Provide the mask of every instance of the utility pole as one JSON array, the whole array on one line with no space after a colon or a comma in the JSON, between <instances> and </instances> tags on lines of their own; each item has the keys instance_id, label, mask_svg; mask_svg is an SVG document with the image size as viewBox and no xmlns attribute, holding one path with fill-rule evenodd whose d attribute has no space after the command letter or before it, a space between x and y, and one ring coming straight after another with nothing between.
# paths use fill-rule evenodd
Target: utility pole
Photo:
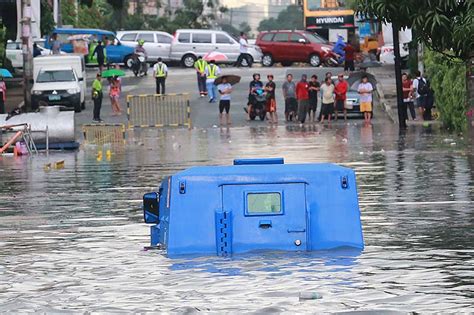
<instances>
[{"instance_id":1,"label":"utility pole","mask_svg":"<svg viewBox=\"0 0 474 315\"><path fill-rule=\"evenodd\" d=\"M399 27L394 23L392 23L393 40L395 60L395 77L396 81L397 101L397 108L399 124L399 129L406 129L407 127L405 117L407 109L403 110L403 90L402 86L401 65L400 47L399 38Z\"/></svg>"},{"instance_id":2,"label":"utility pole","mask_svg":"<svg viewBox=\"0 0 474 315\"><path fill-rule=\"evenodd\" d=\"M27 112L31 110L31 82L33 78L33 71L32 44L31 21L32 13L31 0L21 0L22 16L21 24L22 28L22 44L23 66L23 71L24 105Z\"/></svg>"},{"instance_id":3,"label":"utility pole","mask_svg":"<svg viewBox=\"0 0 474 315\"><path fill-rule=\"evenodd\" d=\"M62 12L61 7L61 0L54 0L57 1L57 27L62 27L62 15L61 10Z\"/></svg>"},{"instance_id":4,"label":"utility pole","mask_svg":"<svg viewBox=\"0 0 474 315\"><path fill-rule=\"evenodd\" d=\"M229 23L232 27L233 23L232 25L233 19L233 8L230 8L230 19Z\"/></svg>"}]
</instances>

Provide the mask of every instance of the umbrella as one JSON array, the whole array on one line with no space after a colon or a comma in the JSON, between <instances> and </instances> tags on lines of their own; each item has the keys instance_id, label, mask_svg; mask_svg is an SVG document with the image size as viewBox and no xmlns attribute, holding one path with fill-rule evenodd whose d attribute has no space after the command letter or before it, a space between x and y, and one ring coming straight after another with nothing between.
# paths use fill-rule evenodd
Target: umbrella
<instances>
[{"instance_id":1,"label":"umbrella","mask_svg":"<svg viewBox=\"0 0 474 315\"><path fill-rule=\"evenodd\" d=\"M223 78L225 78L227 79L227 83L229 83L232 85L234 85L240 82L241 78L240 76L236 75L223 75L215 79L214 84L217 85L222 83Z\"/></svg>"},{"instance_id":2,"label":"umbrella","mask_svg":"<svg viewBox=\"0 0 474 315\"><path fill-rule=\"evenodd\" d=\"M222 53L215 51L211 52L210 52L204 55L203 58L204 60L209 61L213 60L217 62L223 62L228 61L228 59L226 55Z\"/></svg>"},{"instance_id":3,"label":"umbrella","mask_svg":"<svg viewBox=\"0 0 474 315\"><path fill-rule=\"evenodd\" d=\"M0 68L0 77L7 78L12 78L13 76L9 70L2 68Z\"/></svg>"},{"instance_id":4,"label":"umbrella","mask_svg":"<svg viewBox=\"0 0 474 315\"><path fill-rule=\"evenodd\" d=\"M119 69L110 69L102 72L102 76L103 78L107 78L117 76L125 76L125 72Z\"/></svg>"}]
</instances>

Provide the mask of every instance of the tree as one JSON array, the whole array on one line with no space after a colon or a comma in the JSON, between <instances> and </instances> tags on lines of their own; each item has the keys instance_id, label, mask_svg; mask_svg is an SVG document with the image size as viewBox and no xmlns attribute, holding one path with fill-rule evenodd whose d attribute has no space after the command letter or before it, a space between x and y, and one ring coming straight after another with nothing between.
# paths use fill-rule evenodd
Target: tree
<instances>
[{"instance_id":1,"label":"tree","mask_svg":"<svg viewBox=\"0 0 474 315\"><path fill-rule=\"evenodd\" d=\"M272 17L261 21L257 29L259 31L265 31L283 29L281 28L288 29L303 29L303 12L300 6L294 5L289 5L287 8L279 13L276 19Z\"/></svg>"},{"instance_id":2,"label":"tree","mask_svg":"<svg viewBox=\"0 0 474 315\"><path fill-rule=\"evenodd\" d=\"M471 139L474 139L474 79L473 75L474 69L474 1L470 0L400 0L396 1L390 0L353 0L353 6L359 13L368 17L376 18L384 22L389 22L401 29L409 27L415 30L416 39L424 44L432 50L438 52L448 58L465 64L466 72L466 91L468 95L466 105L468 109L469 126L471 133Z\"/></svg>"},{"instance_id":3,"label":"tree","mask_svg":"<svg viewBox=\"0 0 474 315\"><path fill-rule=\"evenodd\" d=\"M251 32L251 28L249 24L246 22L242 22L239 26L240 33L241 32L245 32L243 33L247 34Z\"/></svg>"}]
</instances>

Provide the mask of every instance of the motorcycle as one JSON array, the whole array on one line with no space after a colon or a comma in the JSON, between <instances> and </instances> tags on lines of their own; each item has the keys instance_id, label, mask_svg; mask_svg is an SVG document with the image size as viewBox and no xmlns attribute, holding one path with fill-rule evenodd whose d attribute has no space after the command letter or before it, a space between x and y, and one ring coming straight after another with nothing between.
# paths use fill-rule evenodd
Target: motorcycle
<instances>
[{"instance_id":1,"label":"motorcycle","mask_svg":"<svg viewBox=\"0 0 474 315\"><path fill-rule=\"evenodd\" d=\"M257 116L259 117L261 121L265 120L266 114L266 105L267 101L266 96L263 89L259 89L255 91L255 93L250 95L249 103L252 105L251 109L249 113L249 118L254 121Z\"/></svg>"},{"instance_id":2,"label":"motorcycle","mask_svg":"<svg viewBox=\"0 0 474 315\"><path fill-rule=\"evenodd\" d=\"M132 58L132 64L131 68L133 72L136 77L138 76L147 75L148 67L145 54L141 53L135 53Z\"/></svg>"}]
</instances>

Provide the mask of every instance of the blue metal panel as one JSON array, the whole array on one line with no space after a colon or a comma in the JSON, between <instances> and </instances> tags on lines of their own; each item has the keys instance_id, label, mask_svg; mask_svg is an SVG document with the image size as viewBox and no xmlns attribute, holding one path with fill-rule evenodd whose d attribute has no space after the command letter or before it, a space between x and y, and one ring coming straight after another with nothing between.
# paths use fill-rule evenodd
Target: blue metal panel
<instances>
[{"instance_id":1,"label":"blue metal panel","mask_svg":"<svg viewBox=\"0 0 474 315\"><path fill-rule=\"evenodd\" d=\"M265 249L282 250L320 250L346 246L363 249L364 245L361 226L355 174L352 170L333 164L302 164L298 165L278 164L241 164L237 166L220 166L194 167L176 174L164 180L162 185L159 212L160 222L152 232L153 242L164 244L169 256L185 254L218 255ZM275 205L275 194L281 194L281 204ZM267 196L262 199L254 197L260 193ZM250 195L254 201L249 207L248 199ZM160 235L156 242L156 234Z\"/></svg>"},{"instance_id":2,"label":"blue metal panel","mask_svg":"<svg viewBox=\"0 0 474 315\"><path fill-rule=\"evenodd\" d=\"M233 163L235 165L260 165L279 164L284 164L284 159L282 158L263 158L265 159L259 158L261 159L235 159Z\"/></svg>"},{"instance_id":3,"label":"blue metal panel","mask_svg":"<svg viewBox=\"0 0 474 315\"><path fill-rule=\"evenodd\" d=\"M306 205L304 183L294 183L292 184L243 185L225 185L223 189L223 207L224 211L230 211L232 208L232 216L233 220L232 224L233 230L232 236L233 240L232 245L235 253L258 249L281 250L307 250L306 228L307 224L306 219ZM278 214L270 213L262 213L255 215L246 215L248 212L248 199L249 193L259 194L274 193L280 194L281 198L281 210Z\"/></svg>"},{"instance_id":4,"label":"blue metal panel","mask_svg":"<svg viewBox=\"0 0 474 315\"><path fill-rule=\"evenodd\" d=\"M232 212L228 211L216 210L215 215L215 220L216 242L216 251L218 256L229 256L232 252Z\"/></svg>"},{"instance_id":5,"label":"blue metal panel","mask_svg":"<svg viewBox=\"0 0 474 315\"><path fill-rule=\"evenodd\" d=\"M160 230L158 225L153 225L150 227L151 241L151 246L157 246L160 242Z\"/></svg>"}]
</instances>

